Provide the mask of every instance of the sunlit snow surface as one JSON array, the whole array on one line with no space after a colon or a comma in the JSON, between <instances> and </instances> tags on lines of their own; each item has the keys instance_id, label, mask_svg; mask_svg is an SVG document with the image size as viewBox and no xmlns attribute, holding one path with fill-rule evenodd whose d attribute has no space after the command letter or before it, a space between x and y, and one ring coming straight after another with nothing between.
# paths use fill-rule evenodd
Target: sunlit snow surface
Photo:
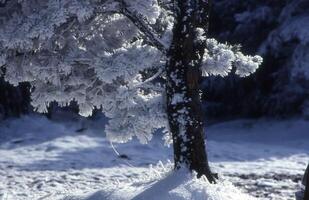
<instances>
[{"instance_id":1,"label":"sunlit snow surface","mask_svg":"<svg viewBox=\"0 0 309 200\"><path fill-rule=\"evenodd\" d=\"M172 152L171 148L164 147L160 136L155 137L149 145L142 145L135 141L124 144L114 144L115 149L121 154L120 158L111 145L104 137L104 120L96 120L92 122L79 120L63 122L49 121L43 117L33 116L10 120L0 122L0 200L32 200L85 199L84 197L91 199L130 199L138 194L147 195L143 191L168 174L172 165L167 160L172 158ZM207 131L207 145L212 169L222 175L220 179L230 181L244 192L262 199L287 200L293 198L304 170L309 160L309 121L298 119L286 121L275 121L264 119L262 120L242 120L222 123L208 126ZM183 188L198 188L199 184L188 179L177 186L175 195L190 195L190 190L179 189L183 184ZM208 192L214 191L209 188Z\"/></svg>"}]
</instances>

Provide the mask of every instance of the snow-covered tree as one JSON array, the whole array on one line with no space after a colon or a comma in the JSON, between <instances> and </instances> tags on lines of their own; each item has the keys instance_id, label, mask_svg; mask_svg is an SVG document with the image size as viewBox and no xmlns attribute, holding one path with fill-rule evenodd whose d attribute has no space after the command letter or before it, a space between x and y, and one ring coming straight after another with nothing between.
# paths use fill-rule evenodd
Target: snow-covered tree
<instances>
[{"instance_id":1,"label":"snow-covered tree","mask_svg":"<svg viewBox=\"0 0 309 200\"><path fill-rule=\"evenodd\" d=\"M209 0L86 0L12 0L2 2L0 8L0 66L5 69L4 78L15 86L24 81L32 85L31 92L32 104L38 112L46 112L50 102L56 102L63 107L75 101L79 107L79 113L84 116L90 116L94 108L99 108L110 119L106 129L107 138L117 142L126 142L135 136L143 143L149 142L155 130L164 128L166 132L166 140L173 140L175 168L184 166L196 171L199 175L206 175L210 183L215 181L210 171L205 150L203 123L201 109L199 83L201 76L216 75L226 76L233 68L240 77L247 76L255 71L263 60L258 56L244 56L237 47L219 43L213 39L207 38Z\"/></svg>"},{"instance_id":2,"label":"snow-covered tree","mask_svg":"<svg viewBox=\"0 0 309 200\"><path fill-rule=\"evenodd\" d=\"M205 105L208 117L261 117L265 116L288 117L295 115L300 115L309 116L308 107L309 91L308 60L309 56L308 35L309 25L308 21L309 11L309 5L308 0L289 0L285 1L275 0L271 1L249 0L245 1L239 0L224 0L213 2L213 6L210 24L211 36L221 41L229 41L242 44L244 52L252 54L256 52L264 57L264 62L254 75L244 79L238 77L231 74L226 78L214 77L209 77L204 79L203 88L208 94L203 97L207 102Z\"/></svg>"},{"instance_id":3,"label":"snow-covered tree","mask_svg":"<svg viewBox=\"0 0 309 200\"><path fill-rule=\"evenodd\" d=\"M264 55L270 54L269 55L278 60L283 60L278 70L272 74L277 80L274 85L272 98L276 101L275 106L279 106L281 105L290 107L298 113L303 113L303 115L308 117L309 99L309 25L308 20L309 22L309 2L306 0L290 0L283 8L279 14L277 21L278 25L275 29L271 31L267 39L261 44L259 52Z\"/></svg>"}]
</instances>

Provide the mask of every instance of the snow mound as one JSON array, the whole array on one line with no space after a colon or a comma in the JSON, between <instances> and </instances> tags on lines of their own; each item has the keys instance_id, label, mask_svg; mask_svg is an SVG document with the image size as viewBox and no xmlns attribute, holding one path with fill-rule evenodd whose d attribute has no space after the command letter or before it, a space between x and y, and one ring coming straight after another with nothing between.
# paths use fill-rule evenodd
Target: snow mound
<instances>
[{"instance_id":1,"label":"snow mound","mask_svg":"<svg viewBox=\"0 0 309 200\"><path fill-rule=\"evenodd\" d=\"M210 184L205 177L197 178L195 174L192 175L191 173L185 170L179 170L171 173L168 176L152 185L152 186L136 196L131 200L153 200L157 199L164 200L254 200L254 198L242 193L228 181L219 180L217 184Z\"/></svg>"},{"instance_id":2,"label":"snow mound","mask_svg":"<svg viewBox=\"0 0 309 200\"><path fill-rule=\"evenodd\" d=\"M129 200L127 199L136 200L208 200L255 200L255 198L243 193L235 187L229 181L219 180L217 184L210 184L205 177L197 178L196 174L192 174L188 171L184 169L181 170L175 171L170 172L166 177L160 180L154 181L154 183L143 185L142 187L134 184L128 184L124 187L108 188L96 192L84 198L79 197L68 197L62 200Z\"/></svg>"}]
</instances>

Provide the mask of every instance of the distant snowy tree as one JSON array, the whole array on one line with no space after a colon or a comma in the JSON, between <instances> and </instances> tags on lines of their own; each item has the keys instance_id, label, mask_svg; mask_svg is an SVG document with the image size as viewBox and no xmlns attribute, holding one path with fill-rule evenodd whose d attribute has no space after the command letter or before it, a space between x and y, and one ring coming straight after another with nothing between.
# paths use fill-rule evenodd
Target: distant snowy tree
<instances>
[{"instance_id":1,"label":"distant snowy tree","mask_svg":"<svg viewBox=\"0 0 309 200\"><path fill-rule=\"evenodd\" d=\"M305 114L306 116L309 103L309 22L309 2L306 0L292 0L294 1L289 1L281 11L277 19L278 25L269 35L266 41L261 46L259 52L264 55L270 55L275 59L284 60L279 69L279 70L272 74L277 80L274 86L274 92L273 99L277 101L276 107L282 105L285 107L292 106L296 112Z\"/></svg>"},{"instance_id":2,"label":"distant snowy tree","mask_svg":"<svg viewBox=\"0 0 309 200\"><path fill-rule=\"evenodd\" d=\"M204 80L203 89L207 91L207 96L202 97L206 100L205 106L208 117L261 117L265 116L288 117L302 114L308 117L309 99L308 59L309 55L308 44L308 35L309 25L308 21L309 11L309 0L289 0L285 1L277 0L269 1L249 0L245 1L239 0L223 0L213 2L213 10L210 23L211 37L214 37L220 41L229 41L242 44L243 52L251 54L257 53L263 56L264 60L261 66L254 75L244 79L241 79L232 73L227 77L223 79L219 77L209 77Z\"/></svg>"},{"instance_id":3,"label":"distant snowy tree","mask_svg":"<svg viewBox=\"0 0 309 200\"><path fill-rule=\"evenodd\" d=\"M173 141L176 169L185 166L201 175L206 175L210 182L215 182L209 168L205 149L199 85L201 75L226 75L234 68L237 74L242 77L247 76L255 71L263 60L258 56L245 56L235 47L219 43L215 40L206 38L209 10L209 2L205 0L181 0L177 1L161 0L48 0L44 1L32 0L13 0L1 2L0 15L0 64L6 71L4 78L15 86L24 81L31 84L32 104L38 112L46 112L51 102L57 102L63 107L75 101L79 107L79 113L84 116L90 116L94 108L99 108L110 119L106 129L107 136L111 141L126 142L135 136L143 143L149 142L155 129L166 128L167 137Z\"/></svg>"}]
</instances>

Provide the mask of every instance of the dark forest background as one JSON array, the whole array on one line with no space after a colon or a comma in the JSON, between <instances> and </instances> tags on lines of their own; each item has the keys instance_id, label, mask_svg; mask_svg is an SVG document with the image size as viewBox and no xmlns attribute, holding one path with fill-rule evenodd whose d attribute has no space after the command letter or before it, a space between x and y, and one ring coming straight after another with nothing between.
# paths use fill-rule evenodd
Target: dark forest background
<instances>
[{"instance_id":1,"label":"dark forest background","mask_svg":"<svg viewBox=\"0 0 309 200\"><path fill-rule=\"evenodd\" d=\"M232 74L226 77L209 77L205 78L202 85L205 114L207 119L220 120L239 118L273 117L280 118L299 116L309 117L309 0L245 0L221 0L219 1L213 1L212 7L210 27L210 37L216 37L220 42L228 41L232 44L241 44L243 51L249 54L260 54L264 59L263 64L256 73L246 78L239 78ZM32 112L30 104L30 88L28 84L22 84L17 87L11 86L0 77L0 119ZM53 111L58 109L54 105L49 115L52 115ZM75 107L70 110L76 112Z\"/></svg>"}]
</instances>

